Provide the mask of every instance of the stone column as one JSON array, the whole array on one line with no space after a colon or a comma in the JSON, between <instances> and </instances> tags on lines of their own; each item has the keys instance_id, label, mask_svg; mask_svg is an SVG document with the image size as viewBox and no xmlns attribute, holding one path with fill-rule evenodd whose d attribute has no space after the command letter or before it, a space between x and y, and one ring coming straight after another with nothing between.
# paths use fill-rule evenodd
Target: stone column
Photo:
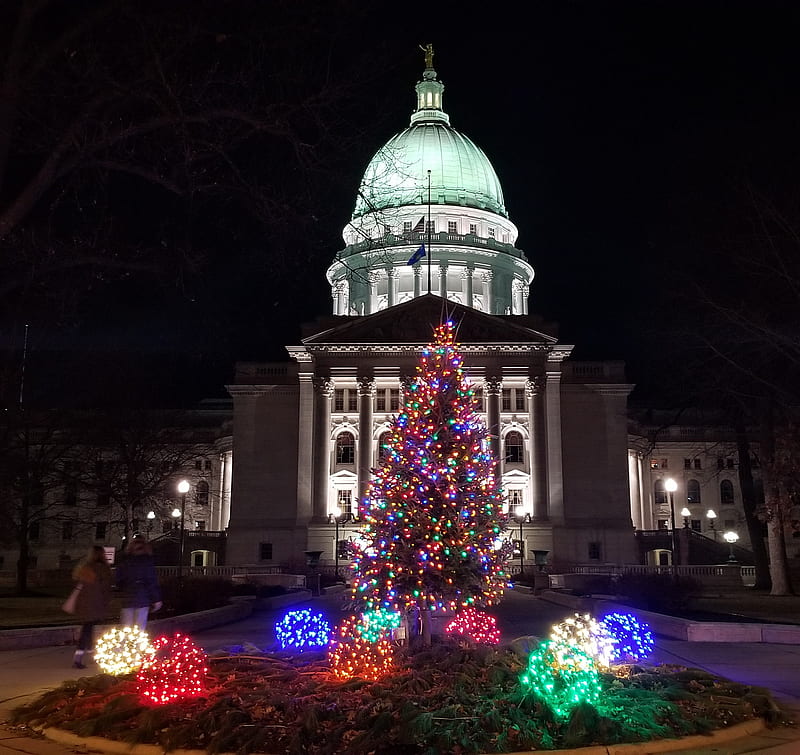
<instances>
[{"instance_id":1,"label":"stone column","mask_svg":"<svg viewBox=\"0 0 800 755\"><path fill-rule=\"evenodd\" d=\"M462 274L462 278L465 282L465 304L470 307L474 307L473 284L474 267L472 265L468 265L466 269Z\"/></svg>"},{"instance_id":2,"label":"stone column","mask_svg":"<svg viewBox=\"0 0 800 755\"><path fill-rule=\"evenodd\" d=\"M502 382L501 378L495 376L485 377L484 386L484 392L486 397L487 407L487 427L489 435L489 443L491 452L496 462L496 471L499 477L501 472L500 457L500 410L501 404Z\"/></svg>"},{"instance_id":3,"label":"stone column","mask_svg":"<svg viewBox=\"0 0 800 755\"><path fill-rule=\"evenodd\" d=\"M379 278L379 273L376 271L372 271L368 273L368 291L366 305L366 314L371 314L377 311L377 296L376 289Z\"/></svg>"},{"instance_id":4,"label":"stone column","mask_svg":"<svg viewBox=\"0 0 800 755\"><path fill-rule=\"evenodd\" d=\"M387 281L387 306L394 306L397 302L397 289L398 283L397 276L397 272L395 268L391 267L386 269Z\"/></svg>"},{"instance_id":5,"label":"stone column","mask_svg":"<svg viewBox=\"0 0 800 755\"><path fill-rule=\"evenodd\" d=\"M318 376L313 379L314 395L313 478L312 521L326 521L328 506L328 498L330 479L331 403L334 387L333 381L327 377Z\"/></svg>"},{"instance_id":6,"label":"stone column","mask_svg":"<svg viewBox=\"0 0 800 755\"><path fill-rule=\"evenodd\" d=\"M527 315L529 311L529 305L530 285L523 285L522 290L522 300L523 310L522 314Z\"/></svg>"},{"instance_id":7,"label":"stone column","mask_svg":"<svg viewBox=\"0 0 800 755\"><path fill-rule=\"evenodd\" d=\"M363 503L367 494L371 475L372 461L373 407L373 400L375 393L375 380L371 377L361 375L358 379L359 405L359 422L357 495L356 510L360 517L363 511Z\"/></svg>"},{"instance_id":8,"label":"stone column","mask_svg":"<svg viewBox=\"0 0 800 755\"><path fill-rule=\"evenodd\" d=\"M340 315L340 300L339 295L338 284L331 285L332 307L332 311L334 315Z\"/></svg>"},{"instance_id":9,"label":"stone column","mask_svg":"<svg viewBox=\"0 0 800 755\"><path fill-rule=\"evenodd\" d=\"M228 528L230 517L230 511L232 480L232 451L226 451L221 454L222 464L221 474L220 507L220 516L218 529L224 530Z\"/></svg>"},{"instance_id":10,"label":"stone column","mask_svg":"<svg viewBox=\"0 0 800 755\"><path fill-rule=\"evenodd\" d=\"M564 522L562 441L561 432L561 396L560 392L561 374L561 363L548 362L547 368L545 390L545 417L548 499L548 509L550 518L559 523Z\"/></svg>"},{"instance_id":11,"label":"stone column","mask_svg":"<svg viewBox=\"0 0 800 755\"><path fill-rule=\"evenodd\" d=\"M421 292L422 288L421 284L422 270L422 264L417 264L412 267L413 273L413 294L414 298L421 296Z\"/></svg>"},{"instance_id":12,"label":"stone column","mask_svg":"<svg viewBox=\"0 0 800 755\"><path fill-rule=\"evenodd\" d=\"M492 271L487 271L482 274L482 278L484 286L484 290L485 312L488 314L494 314L494 300L492 287L493 275Z\"/></svg>"},{"instance_id":13,"label":"stone column","mask_svg":"<svg viewBox=\"0 0 800 755\"><path fill-rule=\"evenodd\" d=\"M447 278L448 264L439 264L439 295L443 298L447 299Z\"/></svg>"},{"instance_id":14,"label":"stone column","mask_svg":"<svg viewBox=\"0 0 800 755\"><path fill-rule=\"evenodd\" d=\"M543 388L545 383L541 377L536 377L526 381L526 395L528 399L529 421L529 454L532 489L533 517L535 521L548 520L547 489L546 462L544 455L545 442L544 433Z\"/></svg>"},{"instance_id":15,"label":"stone column","mask_svg":"<svg viewBox=\"0 0 800 755\"><path fill-rule=\"evenodd\" d=\"M512 282L512 314L518 315L523 313L522 294L522 282L515 278Z\"/></svg>"}]
</instances>

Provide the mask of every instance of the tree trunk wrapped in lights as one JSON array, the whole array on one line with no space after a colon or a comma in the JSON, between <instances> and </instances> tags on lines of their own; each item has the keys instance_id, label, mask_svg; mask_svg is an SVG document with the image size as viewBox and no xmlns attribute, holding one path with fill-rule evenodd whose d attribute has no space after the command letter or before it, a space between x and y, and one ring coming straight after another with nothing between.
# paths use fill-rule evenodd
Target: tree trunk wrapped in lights
<instances>
[{"instance_id":1,"label":"tree trunk wrapped in lights","mask_svg":"<svg viewBox=\"0 0 800 755\"><path fill-rule=\"evenodd\" d=\"M404 408L393 424L384 464L376 473L363 506L366 525L363 545L354 557L353 598L363 610L399 610L409 614L419 611L425 643L429 643L429 612L490 605L498 601L507 578L506 565L510 550L501 537L506 524L500 485L496 475L496 461L490 454L487 429L476 414L475 392L464 377L453 322L446 322L435 328L433 342L423 350L415 379L406 395Z\"/></svg>"}]
</instances>

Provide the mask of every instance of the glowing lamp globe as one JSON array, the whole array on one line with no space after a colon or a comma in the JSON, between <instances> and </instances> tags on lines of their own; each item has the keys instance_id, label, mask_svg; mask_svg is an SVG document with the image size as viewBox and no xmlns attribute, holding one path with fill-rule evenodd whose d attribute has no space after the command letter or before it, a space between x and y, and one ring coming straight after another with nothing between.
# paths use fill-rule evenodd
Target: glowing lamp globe
<instances>
[{"instance_id":1,"label":"glowing lamp globe","mask_svg":"<svg viewBox=\"0 0 800 755\"><path fill-rule=\"evenodd\" d=\"M446 634L458 634L478 644L498 644L500 640L500 634L495 617L470 607L461 611L445 628Z\"/></svg>"},{"instance_id":2,"label":"glowing lamp globe","mask_svg":"<svg viewBox=\"0 0 800 755\"><path fill-rule=\"evenodd\" d=\"M287 650L321 650L328 646L331 630L328 623L320 613L314 614L308 609L287 612L275 626L276 637L282 649Z\"/></svg>"},{"instance_id":3,"label":"glowing lamp globe","mask_svg":"<svg viewBox=\"0 0 800 755\"><path fill-rule=\"evenodd\" d=\"M185 698L202 696L206 693L205 680L207 672L207 657L204 651L196 646L188 636L177 634L173 637L159 637L153 642L154 652L144 664L137 674L137 689L147 702L159 705L166 704Z\"/></svg>"},{"instance_id":4,"label":"glowing lamp globe","mask_svg":"<svg viewBox=\"0 0 800 755\"><path fill-rule=\"evenodd\" d=\"M147 633L136 626L111 629L100 637L96 644L94 654L95 661L100 669L105 673L116 676L128 674L138 671L145 661L153 654L154 650Z\"/></svg>"},{"instance_id":5,"label":"glowing lamp globe","mask_svg":"<svg viewBox=\"0 0 800 755\"><path fill-rule=\"evenodd\" d=\"M379 633L377 640L373 641L369 639L370 631L364 627L362 620L357 617L352 616L341 623L331 644L328 654L328 658L333 676L341 682L356 677L375 682L394 668L393 648L385 630Z\"/></svg>"},{"instance_id":6,"label":"glowing lamp globe","mask_svg":"<svg viewBox=\"0 0 800 755\"><path fill-rule=\"evenodd\" d=\"M636 662L644 660L652 653L654 646L654 640L648 624L640 621L631 613L615 613L607 614L602 620L601 624L607 634L615 638L611 659L612 664Z\"/></svg>"}]
</instances>

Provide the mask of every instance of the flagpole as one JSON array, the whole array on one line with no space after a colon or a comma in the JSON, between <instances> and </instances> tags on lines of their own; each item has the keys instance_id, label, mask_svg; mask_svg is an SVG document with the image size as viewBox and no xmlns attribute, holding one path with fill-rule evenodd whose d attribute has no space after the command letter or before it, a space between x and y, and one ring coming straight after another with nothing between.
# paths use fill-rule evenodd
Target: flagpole
<instances>
[{"instance_id":1,"label":"flagpole","mask_svg":"<svg viewBox=\"0 0 800 755\"><path fill-rule=\"evenodd\" d=\"M428 267L428 294L431 294L431 171L427 170L428 182L428 212L427 235L427 245Z\"/></svg>"}]
</instances>

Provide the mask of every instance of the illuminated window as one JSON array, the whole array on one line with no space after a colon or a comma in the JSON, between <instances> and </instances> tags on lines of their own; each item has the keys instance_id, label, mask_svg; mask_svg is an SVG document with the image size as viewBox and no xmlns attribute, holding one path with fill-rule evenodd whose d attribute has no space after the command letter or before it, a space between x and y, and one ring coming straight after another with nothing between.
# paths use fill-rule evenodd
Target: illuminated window
<instances>
[{"instance_id":1,"label":"illuminated window","mask_svg":"<svg viewBox=\"0 0 800 755\"><path fill-rule=\"evenodd\" d=\"M733 483L729 480L724 480L720 482L720 500L722 504L735 504L734 493Z\"/></svg>"},{"instance_id":2,"label":"illuminated window","mask_svg":"<svg viewBox=\"0 0 800 755\"><path fill-rule=\"evenodd\" d=\"M199 505L204 506L208 504L209 500L209 484L204 480L200 480L196 486L196 503Z\"/></svg>"},{"instance_id":3,"label":"illuminated window","mask_svg":"<svg viewBox=\"0 0 800 755\"><path fill-rule=\"evenodd\" d=\"M196 520L195 523L195 529L198 531L205 531L206 529L206 521L204 520Z\"/></svg>"},{"instance_id":4,"label":"illuminated window","mask_svg":"<svg viewBox=\"0 0 800 755\"><path fill-rule=\"evenodd\" d=\"M696 480L689 480L687 483L687 502L691 504L697 504L701 502L701 495L699 482Z\"/></svg>"},{"instance_id":5,"label":"illuminated window","mask_svg":"<svg viewBox=\"0 0 800 755\"><path fill-rule=\"evenodd\" d=\"M344 411L344 389L335 389L334 394L334 410L339 412Z\"/></svg>"},{"instance_id":6,"label":"illuminated window","mask_svg":"<svg viewBox=\"0 0 800 755\"><path fill-rule=\"evenodd\" d=\"M524 459L523 452L523 439L521 433L512 430L505 437L505 459L506 463L523 463Z\"/></svg>"},{"instance_id":7,"label":"illuminated window","mask_svg":"<svg viewBox=\"0 0 800 755\"><path fill-rule=\"evenodd\" d=\"M660 479L655 481L654 486L654 496L656 504L665 504L668 502L667 495L664 484L663 480Z\"/></svg>"},{"instance_id":8,"label":"illuminated window","mask_svg":"<svg viewBox=\"0 0 800 755\"><path fill-rule=\"evenodd\" d=\"M352 514L352 491L348 489L344 490L339 490L337 493L337 505L343 515L346 514Z\"/></svg>"},{"instance_id":9,"label":"illuminated window","mask_svg":"<svg viewBox=\"0 0 800 755\"><path fill-rule=\"evenodd\" d=\"M354 436L348 432L342 432L337 436L336 443L336 464L354 464L355 446Z\"/></svg>"},{"instance_id":10,"label":"illuminated window","mask_svg":"<svg viewBox=\"0 0 800 755\"><path fill-rule=\"evenodd\" d=\"M668 469L668 459L650 459L650 468L654 470L661 469Z\"/></svg>"},{"instance_id":11,"label":"illuminated window","mask_svg":"<svg viewBox=\"0 0 800 755\"><path fill-rule=\"evenodd\" d=\"M456 234L457 232L457 222L455 221L448 221L448 233L452 234Z\"/></svg>"},{"instance_id":12,"label":"illuminated window","mask_svg":"<svg viewBox=\"0 0 800 755\"><path fill-rule=\"evenodd\" d=\"M522 489L510 489L508 492L508 497L509 511L512 515L516 515L516 510L523 505Z\"/></svg>"}]
</instances>

